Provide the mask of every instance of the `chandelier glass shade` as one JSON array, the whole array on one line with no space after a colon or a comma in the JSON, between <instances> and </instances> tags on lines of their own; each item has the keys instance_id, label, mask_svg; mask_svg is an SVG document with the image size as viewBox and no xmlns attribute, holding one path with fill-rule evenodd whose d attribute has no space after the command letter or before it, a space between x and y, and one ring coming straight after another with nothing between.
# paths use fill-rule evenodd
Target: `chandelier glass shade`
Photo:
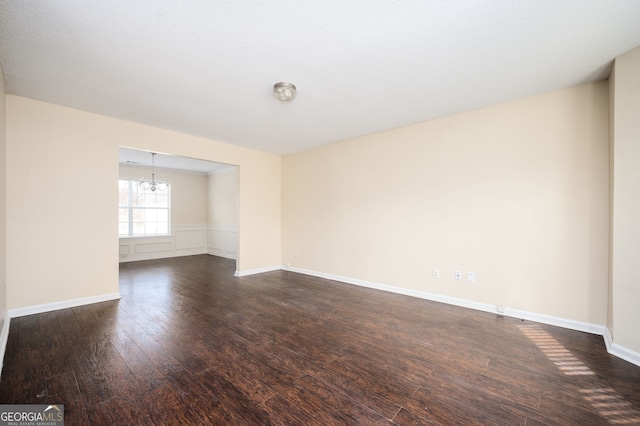
<instances>
[{"instance_id":1,"label":"chandelier glass shade","mask_svg":"<svg viewBox=\"0 0 640 426\"><path fill-rule=\"evenodd\" d=\"M153 193L157 190L161 191L165 191L168 187L168 183L164 181L156 181L155 176L155 159L156 153L151 153L152 159L152 177L151 181L147 181L146 179L142 178L139 183L140 188L144 190L151 190Z\"/></svg>"}]
</instances>

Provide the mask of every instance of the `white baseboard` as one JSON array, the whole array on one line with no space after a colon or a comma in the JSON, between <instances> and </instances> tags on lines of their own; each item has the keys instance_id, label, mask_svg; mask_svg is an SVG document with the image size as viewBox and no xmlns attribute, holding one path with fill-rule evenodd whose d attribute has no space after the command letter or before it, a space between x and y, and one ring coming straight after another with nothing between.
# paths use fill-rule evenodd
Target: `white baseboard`
<instances>
[{"instance_id":1,"label":"white baseboard","mask_svg":"<svg viewBox=\"0 0 640 426\"><path fill-rule=\"evenodd\" d=\"M317 277L365 287L419 298L468 308L488 312L495 313L496 306L436 294L387 285L364 280L341 276L324 273L300 268L285 266L281 269L289 271Z\"/></svg>"},{"instance_id":2,"label":"white baseboard","mask_svg":"<svg viewBox=\"0 0 640 426\"><path fill-rule=\"evenodd\" d=\"M198 255L203 254L208 254L205 248L199 248L197 249L192 249L177 251L154 253L147 253L140 255L131 255L125 258L121 257L119 260L119 263L133 262L137 261L148 260L152 260L170 258L188 256Z\"/></svg>"},{"instance_id":3,"label":"white baseboard","mask_svg":"<svg viewBox=\"0 0 640 426\"><path fill-rule=\"evenodd\" d=\"M270 266L268 267L264 267L241 271L236 271L234 275L237 277L241 277L274 271L280 270L283 268L280 266Z\"/></svg>"},{"instance_id":4,"label":"white baseboard","mask_svg":"<svg viewBox=\"0 0 640 426\"><path fill-rule=\"evenodd\" d=\"M608 327L605 327L605 329L603 335L604 340L606 348L608 353L611 353L611 348L613 344L613 339L610 331Z\"/></svg>"},{"instance_id":5,"label":"white baseboard","mask_svg":"<svg viewBox=\"0 0 640 426\"><path fill-rule=\"evenodd\" d=\"M0 375L2 370L9 333L10 322L12 318L47 312L62 309L95 303L120 299L121 297L119 293L111 293L102 295L56 302L9 310L6 312L0 336Z\"/></svg>"},{"instance_id":6,"label":"white baseboard","mask_svg":"<svg viewBox=\"0 0 640 426\"><path fill-rule=\"evenodd\" d=\"M605 326L572 320L564 318L552 316L514 309L506 308L503 315L520 319L532 321L564 328L603 336L606 328Z\"/></svg>"},{"instance_id":7,"label":"white baseboard","mask_svg":"<svg viewBox=\"0 0 640 426\"><path fill-rule=\"evenodd\" d=\"M640 366L640 353L634 351L626 348L618 344L613 342L613 338L609 329L605 328L604 336L605 343L608 353L613 355L638 366Z\"/></svg>"},{"instance_id":8,"label":"white baseboard","mask_svg":"<svg viewBox=\"0 0 640 426\"><path fill-rule=\"evenodd\" d=\"M640 367L640 353L633 351L615 343L612 343L608 352L611 354L627 361Z\"/></svg>"},{"instance_id":9,"label":"white baseboard","mask_svg":"<svg viewBox=\"0 0 640 426\"><path fill-rule=\"evenodd\" d=\"M228 250L209 247L208 246L207 253L207 254L225 258L230 259L236 260L237 256L235 251Z\"/></svg>"},{"instance_id":10,"label":"white baseboard","mask_svg":"<svg viewBox=\"0 0 640 426\"><path fill-rule=\"evenodd\" d=\"M608 329L603 325L592 324L563 318L519 310L506 308L504 313L498 313L496 305L491 305L425 292L401 288L353 278L329 274L295 267L283 266L283 270L294 272L360 286L391 292L448 304L520 319L537 322L569 329L603 336L605 344L609 353L634 364L640 366L640 354L613 343Z\"/></svg>"},{"instance_id":11,"label":"white baseboard","mask_svg":"<svg viewBox=\"0 0 640 426\"><path fill-rule=\"evenodd\" d=\"M562 318L507 308L504 313L498 313L496 305L487 304L426 292L408 289L376 283L363 280L329 274L293 267L285 267L282 269L290 271L356 285L410 296L432 301L439 302L480 311L517 318L565 328L599 335L603 335L605 327L600 325L596 325Z\"/></svg>"},{"instance_id":12,"label":"white baseboard","mask_svg":"<svg viewBox=\"0 0 640 426\"><path fill-rule=\"evenodd\" d=\"M70 308L90 304L114 300L122 298L119 292L118 293L114 293L69 300L44 304L21 308L12 309L8 311L8 316L11 318L15 318L23 316L37 314L57 310Z\"/></svg>"},{"instance_id":13,"label":"white baseboard","mask_svg":"<svg viewBox=\"0 0 640 426\"><path fill-rule=\"evenodd\" d=\"M5 315L1 332L0 333L0 374L1 374L3 366L4 357L9 334L10 320L9 312L6 312Z\"/></svg>"}]
</instances>

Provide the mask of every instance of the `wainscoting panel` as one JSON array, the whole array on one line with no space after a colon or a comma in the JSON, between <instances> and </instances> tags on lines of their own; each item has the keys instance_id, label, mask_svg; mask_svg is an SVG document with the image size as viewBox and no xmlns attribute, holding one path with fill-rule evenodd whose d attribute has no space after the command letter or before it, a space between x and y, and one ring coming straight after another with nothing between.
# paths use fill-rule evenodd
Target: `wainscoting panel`
<instances>
[{"instance_id":1,"label":"wainscoting panel","mask_svg":"<svg viewBox=\"0 0 640 426\"><path fill-rule=\"evenodd\" d=\"M135 253L138 254L155 253L171 251L171 242L151 242L147 243L139 243L134 245Z\"/></svg>"},{"instance_id":2,"label":"wainscoting panel","mask_svg":"<svg viewBox=\"0 0 640 426\"><path fill-rule=\"evenodd\" d=\"M209 229L209 247L213 248L217 247L219 248L226 247L226 232L219 230L215 230Z\"/></svg>"},{"instance_id":3,"label":"wainscoting panel","mask_svg":"<svg viewBox=\"0 0 640 426\"><path fill-rule=\"evenodd\" d=\"M176 230L174 234L175 236L175 244L176 250L196 249L200 249L207 246L206 237L207 239L206 230L201 228L202 229L186 229Z\"/></svg>"},{"instance_id":4,"label":"wainscoting panel","mask_svg":"<svg viewBox=\"0 0 640 426\"><path fill-rule=\"evenodd\" d=\"M209 254L232 259L236 259L237 255L237 244L238 232L236 227L211 226L208 230L208 244L207 251Z\"/></svg>"},{"instance_id":5,"label":"wainscoting panel","mask_svg":"<svg viewBox=\"0 0 640 426\"><path fill-rule=\"evenodd\" d=\"M120 262L124 262L193 255L207 253L207 224L197 225L172 225L172 235L168 236L150 237L132 237L119 239L119 254Z\"/></svg>"}]
</instances>

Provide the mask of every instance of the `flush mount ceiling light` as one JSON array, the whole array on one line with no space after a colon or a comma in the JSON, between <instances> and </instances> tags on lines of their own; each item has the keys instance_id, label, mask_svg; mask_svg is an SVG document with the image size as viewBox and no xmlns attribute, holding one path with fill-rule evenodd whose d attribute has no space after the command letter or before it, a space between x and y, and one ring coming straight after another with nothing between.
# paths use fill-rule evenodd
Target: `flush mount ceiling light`
<instances>
[{"instance_id":1,"label":"flush mount ceiling light","mask_svg":"<svg viewBox=\"0 0 640 426\"><path fill-rule=\"evenodd\" d=\"M279 82L274 85L274 96L279 100L283 102L287 102L291 101L295 98L297 93L295 84L284 82Z\"/></svg>"}]
</instances>

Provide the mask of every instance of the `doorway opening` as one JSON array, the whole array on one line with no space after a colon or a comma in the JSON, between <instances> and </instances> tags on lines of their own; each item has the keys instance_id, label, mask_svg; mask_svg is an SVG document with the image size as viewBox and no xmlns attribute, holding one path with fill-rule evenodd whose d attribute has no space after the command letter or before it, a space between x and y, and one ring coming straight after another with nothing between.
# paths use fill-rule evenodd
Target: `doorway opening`
<instances>
[{"instance_id":1,"label":"doorway opening","mask_svg":"<svg viewBox=\"0 0 640 426\"><path fill-rule=\"evenodd\" d=\"M162 153L158 153L119 146L119 174L120 186L119 217L119 263L202 254L207 254L234 259L238 268L238 244L239 222L238 217L239 167L235 165ZM150 191L148 183L153 181L163 183L162 193L160 187ZM146 190L142 190L141 182L147 182Z\"/></svg>"}]
</instances>

